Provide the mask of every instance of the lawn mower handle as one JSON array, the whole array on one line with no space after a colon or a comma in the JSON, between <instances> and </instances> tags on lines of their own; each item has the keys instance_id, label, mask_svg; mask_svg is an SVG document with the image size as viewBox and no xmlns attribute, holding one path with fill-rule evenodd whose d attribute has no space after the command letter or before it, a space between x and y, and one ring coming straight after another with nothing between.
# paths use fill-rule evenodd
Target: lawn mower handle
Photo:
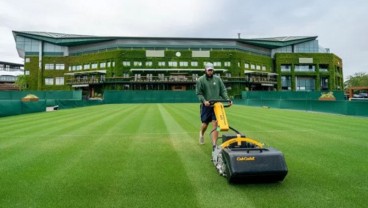
<instances>
[{"instance_id":1,"label":"lawn mower handle","mask_svg":"<svg viewBox=\"0 0 368 208\"><path fill-rule=\"evenodd\" d=\"M208 101L212 107L216 102L227 103L229 104L223 106L226 107L230 107L232 102L230 99L212 99L214 100L210 100Z\"/></svg>"}]
</instances>

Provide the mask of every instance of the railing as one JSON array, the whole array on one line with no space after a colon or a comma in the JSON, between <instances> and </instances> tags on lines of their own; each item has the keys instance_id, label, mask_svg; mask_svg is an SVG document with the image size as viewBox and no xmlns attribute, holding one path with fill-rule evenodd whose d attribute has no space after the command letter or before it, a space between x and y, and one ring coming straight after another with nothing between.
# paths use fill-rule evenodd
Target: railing
<instances>
[{"instance_id":1,"label":"railing","mask_svg":"<svg viewBox=\"0 0 368 208\"><path fill-rule=\"evenodd\" d=\"M104 83L104 80L102 79L92 78L88 78L90 79L71 79L67 80L67 84L100 84Z\"/></svg>"},{"instance_id":2,"label":"railing","mask_svg":"<svg viewBox=\"0 0 368 208\"><path fill-rule=\"evenodd\" d=\"M0 68L0 71L5 71L16 72L20 71L18 72L24 72L24 70L23 69L15 68Z\"/></svg>"},{"instance_id":3,"label":"railing","mask_svg":"<svg viewBox=\"0 0 368 208\"><path fill-rule=\"evenodd\" d=\"M254 83L271 83L276 84L277 82L277 80L273 78L257 77L253 77L255 78L251 78L250 77L249 82Z\"/></svg>"},{"instance_id":4,"label":"railing","mask_svg":"<svg viewBox=\"0 0 368 208\"><path fill-rule=\"evenodd\" d=\"M190 76L184 77L164 77L164 78L156 76L148 77L136 77L132 76L130 77L120 77L98 78L74 78L67 80L67 84L94 84L111 83L109 84L116 83L183 83L194 84L198 78ZM276 84L277 80L273 78L259 77L248 78L244 77L221 77L224 83L269 83Z\"/></svg>"}]
</instances>

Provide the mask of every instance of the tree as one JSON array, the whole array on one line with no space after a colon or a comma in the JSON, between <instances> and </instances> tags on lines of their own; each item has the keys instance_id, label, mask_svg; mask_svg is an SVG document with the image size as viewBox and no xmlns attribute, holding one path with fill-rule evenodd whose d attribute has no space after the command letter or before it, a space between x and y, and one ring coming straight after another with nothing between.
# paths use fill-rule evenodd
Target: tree
<instances>
[{"instance_id":1,"label":"tree","mask_svg":"<svg viewBox=\"0 0 368 208\"><path fill-rule=\"evenodd\" d=\"M17 77L17 81L16 79L15 83L19 88L19 90L23 90L27 89L27 76L25 75L20 75L18 76Z\"/></svg>"},{"instance_id":2,"label":"tree","mask_svg":"<svg viewBox=\"0 0 368 208\"><path fill-rule=\"evenodd\" d=\"M351 87L368 86L368 74L364 72L358 72L360 73L356 73L353 75L348 77L348 80L344 82L344 85L345 89Z\"/></svg>"}]
</instances>

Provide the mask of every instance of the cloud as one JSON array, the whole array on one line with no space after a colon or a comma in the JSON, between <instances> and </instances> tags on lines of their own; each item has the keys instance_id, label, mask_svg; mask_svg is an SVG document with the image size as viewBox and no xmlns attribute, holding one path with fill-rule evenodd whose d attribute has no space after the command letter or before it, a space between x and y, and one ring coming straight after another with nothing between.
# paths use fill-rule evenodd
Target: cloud
<instances>
[{"instance_id":1,"label":"cloud","mask_svg":"<svg viewBox=\"0 0 368 208\"><path fill-rule=\"evenodd\" d=\"M364 27L368 18L368 14L365 10L368 6L368 0L358 0L347 2L343 0L287 0L283 1L265 0L261 1L255 0L116 0L93 1L79 0L65 0L61 1L51 0L1 0L0 5L0 45L0 52L1 60L20 62L15 47L11 30L28 31L41 31L88 35L111 36L184 37L204 37L235 38L239 32L242 38L253 38L287 36L318 36L319 43L343 59L345 77L356 72L367 71L368 65L364 60L368 55L368 44L365 40L368 35L368 28Z\"/></svg>"}]
</instances>

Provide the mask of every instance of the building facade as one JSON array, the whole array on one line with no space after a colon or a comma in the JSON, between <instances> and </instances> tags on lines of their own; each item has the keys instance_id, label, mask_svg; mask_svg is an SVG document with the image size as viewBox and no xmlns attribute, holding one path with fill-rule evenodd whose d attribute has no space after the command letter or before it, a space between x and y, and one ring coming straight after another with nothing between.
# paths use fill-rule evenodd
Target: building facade
<instances>
[{"instance_id":1,"label":"building facade","mask_svg":"<svg viewBox=\"0 0 368 208\"><path fill-rule=\"evenodd\" d=\"M203 74L205 63L212 62L215 66L215 74L221 77L232 96L240 95L243 90L287 90L292 91L343 90L343 67L341 58L332 53L328 49L320 47L316 36L249 39L203 38L153 37L130 37L88 36L41 32L29 32L13 31L15 41L19 56L24 58L25 75L29 76L27 86L32 90L61 90L82 89L87 96L92 97L102 94L104 90L194 90L196 79Z\"/></svg>"},{"instance_id":2,"label":"building facade","mask_svg":"<svg viewBox=\"0 0 368 208\"><path fill-rule=\"evenodd\" d=\"M24 75L24 71L23 64L22 64L7 62L0 61L0 90L19 90L19 87L16 85L17 77L21 75Z\"/></svg>"}]
</instances>

